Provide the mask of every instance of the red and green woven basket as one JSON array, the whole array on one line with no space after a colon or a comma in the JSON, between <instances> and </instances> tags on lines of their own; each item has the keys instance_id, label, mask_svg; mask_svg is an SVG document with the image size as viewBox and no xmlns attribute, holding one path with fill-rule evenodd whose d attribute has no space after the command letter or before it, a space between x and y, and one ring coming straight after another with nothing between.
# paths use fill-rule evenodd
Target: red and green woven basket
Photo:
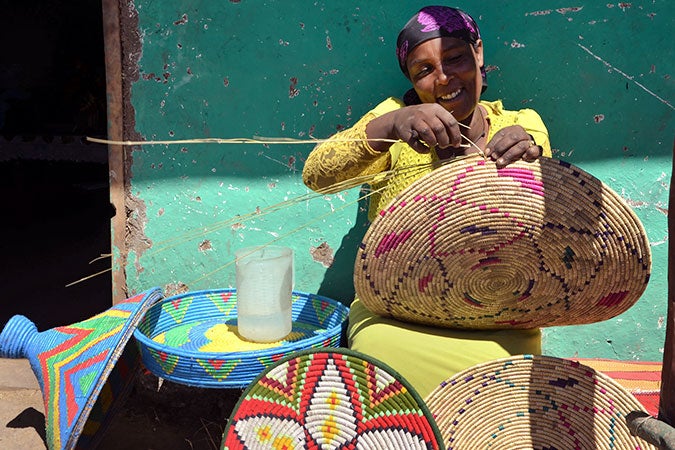
<instances>
[{"instance_id":1,"label":"red and green woven basket","mask_svg":"<svg viewBox=\"0 0 675 450\"><path fill-rule=\"evenodd\" d=\"M422 400L406 380L382 362L349 350L332 348L308 350L295 353L267 369L245 390L227 423L221 449L233 450L254 449L350 449L379 450L444 449L443 443L433 418Z\"/></svg>"}]
</instances>

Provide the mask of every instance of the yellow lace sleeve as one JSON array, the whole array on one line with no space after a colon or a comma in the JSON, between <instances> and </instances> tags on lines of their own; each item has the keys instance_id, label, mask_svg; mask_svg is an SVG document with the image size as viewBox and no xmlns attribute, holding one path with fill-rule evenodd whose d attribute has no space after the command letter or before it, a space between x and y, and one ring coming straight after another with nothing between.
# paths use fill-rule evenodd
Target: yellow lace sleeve
<instances>
[{"instance_id":1,"label":"yellow lace sleeve","mask_svg":"<svg viewBox=\"0 0 675 450\"><path fill-rule=\"evenodd\" d=\"M363 177L376 174L389 169L392 161L390 152L376 152L367 141L366 127L369 122L380 115L401 107L401 102L390 97L364 116L353 126L334 135L328 140L317 145L312 151L305 162L303 170L303 181L311 190L326 192L331 192L331 187L335 187L335 191L343 189L342 182L359 177Z\"/></svg>"}]
</instances>

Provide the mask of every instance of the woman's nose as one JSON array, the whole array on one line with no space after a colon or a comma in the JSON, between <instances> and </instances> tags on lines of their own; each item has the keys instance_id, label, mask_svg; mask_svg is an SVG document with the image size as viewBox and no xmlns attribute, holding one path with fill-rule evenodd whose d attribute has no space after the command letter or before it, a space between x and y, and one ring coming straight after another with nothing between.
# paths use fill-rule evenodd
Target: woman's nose
<instances>
[{"instance_id":1,"label":"woman's nose","mask_svg":"<svg viewBox=\"0 0 675 450\"><path fill-rule=\"evenodd\" d=\"M447 84L448 82L452 77L453 76L444 69L440 69L438 72L438 75L436 79L437 84Z\"/></svg>"}]
</instances>

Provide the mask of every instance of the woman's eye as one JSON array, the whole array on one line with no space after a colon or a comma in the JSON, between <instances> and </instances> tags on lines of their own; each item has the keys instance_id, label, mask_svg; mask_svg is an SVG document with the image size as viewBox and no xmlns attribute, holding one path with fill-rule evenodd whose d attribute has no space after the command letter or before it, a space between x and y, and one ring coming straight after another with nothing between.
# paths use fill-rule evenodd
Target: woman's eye
<instances>
[{"instance_id":1,"label":"woman's eye","mask_svg":"<svg viewBox=\"0 0 675 450\"><path fill-rule=\"evenodd\" d=\"M456 55L450 56L445 59L445 63L447 64L450 63L455 63L461 60L463 55L461 54Z\"/></svg>"},{"instance_id":2,"label":"woman's eye","mask_svg":"<svg viewBox=\"0 0 675 450\"><path fill-rule=\"evenodd\" d=\"M414 74L414 78L420 78L426 75L432 71L431 67L427 66L422 66L415 70Z\"/></svg>"}]
</instances>

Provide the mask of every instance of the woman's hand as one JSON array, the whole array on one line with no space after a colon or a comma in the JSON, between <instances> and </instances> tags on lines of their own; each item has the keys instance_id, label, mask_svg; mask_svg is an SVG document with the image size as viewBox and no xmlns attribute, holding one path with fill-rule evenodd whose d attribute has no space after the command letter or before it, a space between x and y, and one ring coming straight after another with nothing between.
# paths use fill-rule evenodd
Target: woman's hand
<instances>
[{"instance_id":1,"label":"woman's hand","mask_svg":"<svg viewBox=\"0 0 675 450\"><path fill-rule=\"evenodd\" d=\"M371 121L368 125L366 130L369 138L399 139L407 143L416 151L420 153L428 153L432 147L446 148L451 147L459 147L462 139L458 121L446 110L440 104L426 103L401 108L383 115ZM373 148L379 151L386 151L392 143L380 143L372 142Z\"/></svg>"},{"instance_id":2,"label":"woman's hand","mask_svg":"<svg viewBox=\"0 0 675 450\"><path fill-rule=\"evenodd\" d=\"M521 125L513 125L504 128L497 132L488 144L485 150L485 155L493 159L496 163L497 167L504 167L511 163L521 159L528 162L534 161L542 155L542 147L537 145L529 134L525 130Z\"/></svg>"}]
</instances>

